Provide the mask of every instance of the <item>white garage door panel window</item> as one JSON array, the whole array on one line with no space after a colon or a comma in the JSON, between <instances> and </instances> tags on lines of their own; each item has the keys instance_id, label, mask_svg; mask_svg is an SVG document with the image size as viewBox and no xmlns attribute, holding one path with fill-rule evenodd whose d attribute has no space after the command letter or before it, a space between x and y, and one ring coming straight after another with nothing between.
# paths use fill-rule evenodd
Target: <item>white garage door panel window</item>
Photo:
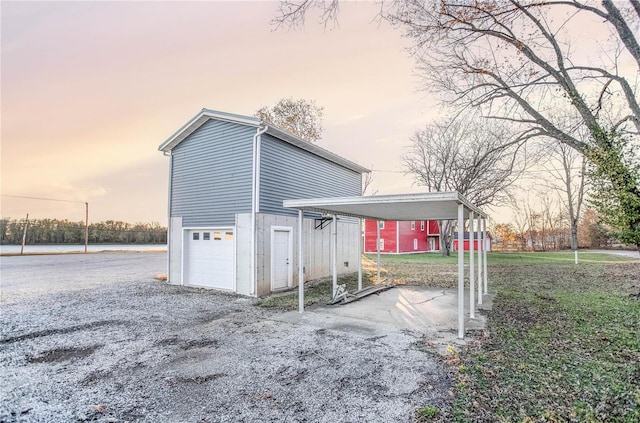
<instances>
[{"instance_id":1,"label":"white garage door panel window","mask_svg":"<svg viewBox=\"0 0 640 423\"><path fill-rule=\"evenodd\" d=\"M188 246L185 261L186 284L213 288L233 290L233 271L234 233L233 229L212 229L188 230Z\"/></svg>"}]
</instances>

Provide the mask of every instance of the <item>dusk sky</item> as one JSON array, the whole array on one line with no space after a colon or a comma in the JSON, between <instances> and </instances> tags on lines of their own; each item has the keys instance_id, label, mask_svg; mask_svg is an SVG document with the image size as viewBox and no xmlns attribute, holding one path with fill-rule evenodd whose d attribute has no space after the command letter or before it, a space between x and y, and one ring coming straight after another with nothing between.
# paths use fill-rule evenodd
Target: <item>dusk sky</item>
<instances>
[{"instance_id":1,"label":"dusk sky","mask_svg":"<svg viewBox=\"0 0 640 423\"><path fill-rule=\"evenodd\" d=\"M341 6L340 27L324 30L311 15L304 29L275 31L271 23L279 4L273 2L2 2L2 194L85 201L90 204L90 220L167 221L168 160L156 148L203 107L247 115L284 97L311 99L324 108L324 136L317 144L369 168L395 172L374 172L374 187L380 194L416 191L411 177L403 174L400 159L412 133L437 115L437 102L419 87L412 60L405 49L409 42L387 24L375 22L376 3L346 3ZM2 198L2 217L22 218L27 212L34 218L51 217L84 220L83 204L14 199L6 196Z\"/></svg>"}]
</instances>

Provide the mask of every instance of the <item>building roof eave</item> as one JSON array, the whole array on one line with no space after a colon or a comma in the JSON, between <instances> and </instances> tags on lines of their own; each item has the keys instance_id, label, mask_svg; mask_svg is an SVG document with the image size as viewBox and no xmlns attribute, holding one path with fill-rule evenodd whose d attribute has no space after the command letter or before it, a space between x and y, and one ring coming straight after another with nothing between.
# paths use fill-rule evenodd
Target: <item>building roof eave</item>
<instances>
[{"instance_id":1,"label":"building roof eave","mask_svg":"<svg viewBox=\"0 0 640 423\"><path fill-rule=\"evenodd\" d=\"M370 170L338 155L276 127L271 124L262 121L258 118L217 111L205 108L186 123L157 148L165 153L169 152L210 119L213 119L245 125L253 127L258 127L264 125L268 126L267 133L285 142L295 146L358 173L369 173Z\"/></svg>"},{"instance_id":2,"label":"building roof eave","mask_svg":"<svg viewBox=\"0 0 640 423\"><path fill-rule=\"evenodd\" d=\"M164 152L170 151L176 146L199 128L210 119L214 119L228 122L237 123L249 126L258 127L261 123L260 119L253 117L246 116L229 113L204 108L172 135L163 143L157 149Z\"/></svg>"},{"instance_id":3,"label":"building roof eave","mask_svg":"<svg viewBox=\"0 0 640 423\"><path fill-rule=\"evenodd\" d=\"M370 170L323 148L319 146L280 129L268 123L267 133L273 136L297 147L333 162L358 173L369 173Z\"/></svg>"}]
</instances>

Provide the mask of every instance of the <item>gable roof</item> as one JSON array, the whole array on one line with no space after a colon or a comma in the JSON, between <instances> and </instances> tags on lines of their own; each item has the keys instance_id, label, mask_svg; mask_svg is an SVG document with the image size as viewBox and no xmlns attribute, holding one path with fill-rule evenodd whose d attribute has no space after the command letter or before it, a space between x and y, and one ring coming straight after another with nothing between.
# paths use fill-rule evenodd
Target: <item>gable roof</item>
<instances>
[{"instance_id":1,"label":"gable roof","mask_svg":"<svg viewBox=\"0 0 640 423\"><path fill-rule=\"evenodd\" d=\"M266 133L275 137L285 142L351 170L360 173L369 173L370 170L327 150L276 127L255 117L235 114L203 108L201 112L196 115L158 147L159 151L169 152L204 124L211 119L239 124L254 127L267 127Z\"/></svg>"}]
</instances>

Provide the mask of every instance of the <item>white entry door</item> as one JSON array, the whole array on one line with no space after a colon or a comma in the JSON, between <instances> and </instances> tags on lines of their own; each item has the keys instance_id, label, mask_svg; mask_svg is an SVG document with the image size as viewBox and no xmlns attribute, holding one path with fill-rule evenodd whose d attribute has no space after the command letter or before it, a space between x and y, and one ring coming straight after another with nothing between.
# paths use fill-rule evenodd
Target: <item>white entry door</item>
<instances>
[{"instance_id":1,"label":"white entry door","mask_svg":"<svg viewBox=\"0 0 640 423\"><path fill-rule=\"evenodd\" d=\"M188 285L202 286L221 289L234 290L234 274L233 270L234 264L234 232L232 227L224 229L198 229L188 230L184 266L184 283Z\"/></svg>"},{"instance_id":2,"label":"white entry door","mask_svg":"<svg viewBox=\"0 0 640 423\"><path fill-rule=\"evenodd\" d=\"M289 227L272 227L271 232L271 289L274 291L291 287L293 271L292 270L293 261L292 252L292 229Z\"/></svg>"}]
</instances>

